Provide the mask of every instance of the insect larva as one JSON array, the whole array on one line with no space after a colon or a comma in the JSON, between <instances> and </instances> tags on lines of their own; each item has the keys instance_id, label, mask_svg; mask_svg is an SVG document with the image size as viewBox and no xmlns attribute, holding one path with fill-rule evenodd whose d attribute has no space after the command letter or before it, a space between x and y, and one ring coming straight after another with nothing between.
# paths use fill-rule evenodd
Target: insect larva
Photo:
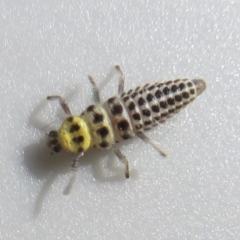
<instances>
[{"instance_id":1,"label":"insect larva","mask_svg":"<svg viewBox=\"0 0 240 240\"><path fill-rule=\"evenodd\" d=\"M201 79L195 79L191 80L185 79L179 79L162 82L157 82L153 84L148 83L142 87L138 87L127 92L124 92L124 85L125 77L119 65L115 65L116 69L120 72L118 94L101 104L99 90L92 76L87 76L93 86L94 98L95 104L88 107L78 116L71 113L70 109L64 99L60 96L49 96L46 98L50 100L57 99L67 116L58 131L50 131L47 135L47 146L54 152L59 152L63 149L69 152L76 154L76 156L72 161L72 177L64 192L65 194L69 192L73 181L78 164L79 158L90 148L112 149L120 161L125 164L125 176L129 179L129 166L127 158L124 155L114 144L120 141L132 138L137 135L143 141L150 144L165 157L166 155L153 141L144 134L144 131L150 129L154 126L165 121L168 118L174 115L191 102L206 89L206 83Z\"/></svg>"}]
</instances>

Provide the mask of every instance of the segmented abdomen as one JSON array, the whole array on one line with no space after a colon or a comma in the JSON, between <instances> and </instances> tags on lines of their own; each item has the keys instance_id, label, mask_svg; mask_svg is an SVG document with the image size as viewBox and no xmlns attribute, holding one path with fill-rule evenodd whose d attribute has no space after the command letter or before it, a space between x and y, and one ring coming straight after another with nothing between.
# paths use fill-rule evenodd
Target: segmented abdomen
<instances>
[{"instance_id":1,"label":"segmented abdomen","mask_svg":"<svg viewBox=\"0 0 240 240\"><path fill-rule=\"evenodd\" d=\"M172 81L162 82L164 83L159 82L152 84L147 84L142 87L138 87L125 92L120 96L115 96L108 99L103 105L99 104L89 106L81 115L81 116L87 123L91 133L92 142L90 146L100 148L109 148L116 142L134 137L136 133L139 133L149 129L153 126L163 122L174 114L178 112L195 98L199 94L205 89L201 89L199 80L178 79Z\"/></svg>"},{"instance_id":2,"label":"segmented abdomen","mask_svg":"<svg viewBox=\"0 0 240 240\"><path fill-rule=\"evenodd\" d=\"M185 79L178 79L173 81L159 82L152 84L146 84L145 86L136 88L123 93L120 97L116 96L109 99L103 105L107 112L111 122L114 132L115 140L118 141L131 138L138 132L142 132L149 129L153 126L157 125L157 122L163 122L188 104L190 102L195 99L197 94L196 85L191 80Z\"/></svg>"}]
</instances>

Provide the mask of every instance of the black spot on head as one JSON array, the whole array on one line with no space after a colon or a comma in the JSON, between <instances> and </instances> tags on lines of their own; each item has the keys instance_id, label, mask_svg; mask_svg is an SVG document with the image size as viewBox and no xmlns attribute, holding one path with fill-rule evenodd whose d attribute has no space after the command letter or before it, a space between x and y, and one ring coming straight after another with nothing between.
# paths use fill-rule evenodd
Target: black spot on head
<instances>
[{"instance_id":1,"label":"black spot on head","mask_svg":"<svg viewBox=\"0 0 240 240\"><path fill-rule=\"evenodd\" d=\"M194 95L195 94L195 90L194 89L190 89L190 94Z\"/></svg>"},{"instance_id":2,"label":"black spot on head","mask_svg":"<svg viewBox=\"0 0 240 240\"><path fill-rule=\"evenodd\" d=\"M126 133L121 136L124 140L126 140L130 138L130 135Z\"/></svg>"},{"instance_id":3,"label":"black spot on head","mask_svg":"<svg viewBox=\"0 0 240 240\"><path fill-rule=\"evenodd\" d=\"M73 117L71 115L70 117L66 119L70 122L74 121L73 120Z\"/></svg>"},{"instance_id":4,"label":"black spot on head","mask_svg":"<svg viewBox=\"0 0 240 240\"><path fill-rule=\"evenodd\" d=\"M132 116L134 120L140 120L141 118L140 114L138 113L134 113Z\"/></svg>"},{"instance_id":5,"label":"black spot on head","mask_svg":"<svg viewBox=\"0 0 240 240\"><path fill-rule=\"evenodd\" d=\"M179 90L181 90L181 91L186 87L184 83L180 83L182 84L179 84Z\"/></svg>"},{"instance_id":6,"label":"black spot on head","mask_svg":"<svg viewBox=\"0 0 240 240\"><path fill-rule=\"evenodd\" d=\"M79 137L75 137L71 140L76 143L80 143L84 141L84 137L82 136L77 136Z\"/></svg>"},{"instance_id":7,"label":"black spot on head","mask_svg":"<svg viewBox=\"0 0 240 240\"><path fill-rule=\"evenodd\" d=\"M154 99L154 97L150 92L147 96L147 101L150 102Z\"/></svg>"},{"instance_id":8,"label":"black spot on head","mask_svg":"<svg viewBox=\"0 0 240 240\"><path fill-rule=\"evenodd\" d=\"M115 101L115 97L112 97L108 99L108 103L111 104Z\"/></svg>"},{"instance_id":9,"label":"black spot on head","mask_svg":"<svg viewBox=\"0 0 240 240\"><path fill-rule=\"evenodd\" d=\"M166 101L161 101L160 103L160 107L166 109L167 108L167 104Z\"/></svg>"},{"instance_id":10,"label":"black spot on head","mask_svg":"<svg viewBox=\"0 0 240 240\"><path fill-rule=\"evenodd\" d=\"M124 102L128 101L129 100L129 96L127 96L123 98Z\"/></svg>"},{"instance_id":11,"label":"black spot on head","mask_svg":"<svg viewBox=\"0 0 240 240\"><path fill-rule=\"evenodd\" d=\"M176 85L172 85L171 90L174 94L177 90L178 88Z\"/></svg>"},{"instance_id":12,"label":"black spot on head","mask_svg":"<svg viewBox=\"0 0 240 240\"><path fill-rule=\"evenodd\" d=\"M188 87L192 87L193 83L192 85L192 82L188 82L187 85Z\"/></svg>"},{"instance_id":13,"label":"black spot on head","mask_svg":"<svg viewBox=\"0 0 240 240\"><path fill-rule=\"evenodd\" d=\"M59 144L57 145L53 148L54 153L55 151L56 153L61 151L62 149L61 145Z\"/></svg>"},{"instance_id":14,"label":"black spot on head","mask_svg":"<svg viewBox=\"0 0 240 240\"><path fill-rule=\"evenodd\" d=\"M106 148L110 145L105 141L104 141L98 145L103 148Z\"/></svg>"},{"instance_id":15,"label":"black spot on head","mask_svg":"<svg viewBox=\"0 0 240 240\"><path fill-rule=\"evenodd\" d=\"M97 130L97 134L98 134L103 138L105 138L109 133L109 131L107 127L103 127Z\"/></svg>"},{"instance_id":16,"label":"black spot on head","mask_svg":"<svg viewBox=\"0 0 240 240\"><path fill-rule=\"evenodd\" d=\"M168 97L167 102L169 105L174 105L175 104L175 100L173 98L169 98Z\"/></svg>"},{"instance_id":17,"label":"black spot on head","mask_svg":"<svg viewBox=\"0 0 240 240\"><path fill-rule=\"evenodd\" d=\"M134 110L136 106L134 102L132 102L128 105L128 109L131 111Z\"/></svg>"},{"instance_id":18,"label":"black spot on head","mask_svg":"<svg viewBox=\"0 0 240 240\"><path fill-rule=\"evenodd\" d=\"M113 106L111 110L112 114L114 115L121 114L123 112L123 108L120 104L117 104L113 105Z\"/></svg>"},{"instance_id":19,"label":"black spot on head","mask_svg":"<svg viewBox=\"0 0 240 240\"><path fill-rule=\"evenodd\" d=\"M144 125L151 125L152 123L152 121L148 120L149 121L144 121Z\"/></svg>"},{"instance_id":20,"label":"black spot on head","mask_svg":"<svg viewBox=\"0 0 240 240\"><path fill-rule=\"evenodd\" d=\"M140 97L138 101L139 106L141 106L145 104L146 103L143 97Z\"/></svg>"},{"instance_id":21,"label":"black spot on head","mask_svg":"<svg viewBox=\"0 0 240 240\"><path fill-rule=\"evenodd\" d=\"M167 87L166 86L163 90L164 95L168 95L170 91L171 90Z\"/></svg>"},{"instance_id":22,"label":"black spot on head","mask_svg":"<svg viewBox=\"0 0 240 240\"><path fill-rule=\"evenodd\" d=\"M158 89L155 93L155 97L159 99L160 97L161 99L162 94L163 93L159 90Z\"/></svg>"},{"instance_id":23,"label":"black spot on head","mask_svg":"<svg viewBox=\"0 0 240 240\"><path fill-rule=\"evenodd\" d=\"M88 112L92 112L94 110L95 106L94 105L90 105L87 109Z\"/></svg>"},{"instance_id":24,"label":"black spot on head","mask_svg":"<svg viewBox=\"0 0 240 240\"><path fill-rule=\"evenodd\" d=\"M175 97L175 101L180 102L182 101L182 96L180 95L176 95Z\"/></svg>"},{"instance_id":25,"label":"black spot on head","mask_svg":"<svg viewBox=\"0 0 240 240\"><path fill-rule=\"evenodd\" d=\"M183 92L182 95L183 98L188 99L189 97L189 93L187 92Z\"/></svg>"},{"instance_id":26,"label":"black spot on head","mask_svg":"<svg viewBox=\"0 0 240 240\"><path fill-rule=\"evenodd\" d=\"M149 117L151 114L150 110L148 109L144 109L142 112L144 116L145 116Z\"/></svg>"},{"instance_id":27,"label":"black spot on head","mask_svg":"<svg viewBox=\"0 0 240 240\"><path fill-rule=\"evenodd\" d=\"M81 128L80 127L78 124L72 124L70 128L70 132L73 133L71 132L77 131Z\"/></svg>"},{"instance_id":28,"label":"black spot on head","mask_svg":"<svg viewBox=\"0 0 240 240\"><path fill-rule=\"evenodd\" d=\"M129 124L127 120L124 120L120 121L117 125L118 129L124 131L128 130L129 128Z\"/></svg>"},{"instance_id":29,"label":"black spot on head","mask_svg":"<svg viewBox=\"0 0 240 240\"><path fill-rule=\"evenodd\" d=\"M103 115L98 113L94 113L94 117L93 122L96 123L102 122L104 117L103 116Z\"/></svg>"},{"instance_id":30,"label":"black spot on head","mask_svg":"<svg viewBox=\"0 0 240 240\"><path fill-rule=\"evenodd\" d=\"M152 107L152 111L158 113L160 111L160 107L157 105L153 105Z\"/></svg>"}]
</instances>

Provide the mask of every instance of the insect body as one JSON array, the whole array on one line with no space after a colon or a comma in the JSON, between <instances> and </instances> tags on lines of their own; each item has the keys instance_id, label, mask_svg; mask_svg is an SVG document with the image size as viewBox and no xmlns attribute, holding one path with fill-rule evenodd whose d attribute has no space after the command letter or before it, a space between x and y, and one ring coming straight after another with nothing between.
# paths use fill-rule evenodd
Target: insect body
<instances>
[{"instance_id":1,"label":"insect body","mask_svg":"<svg viewBox=\"0 0 240 240\"><path fill-rule=\"evenodd\" d=\"M149 143L164 156L167 155L152 141L143 132L150 129L154 126L164 122L168 118L172 116L183 108L192 101L206 89L206 83L201 79L195 79L191 80L185 79L180 79L168 81L163 83L159 82L152 84L147 84L144 86L124 92L124 76L121 69L117 64L116 68L121 74L119 81L118 95L110 98L102 104L100 100L99 90L95 83L94 79L89 75L89 79L93 86L95 104L90 106L78 116L73 116L65 100L60 96L48 96L47 99L58 99L63 109L68 116L63 122L59 130L49 132L48 137L47 144L54 152L58 152L64 149L76 155L71 165L74 171L77 167L78 159L90 148L112 149L121 162L125 163L125 176L129 179L129 167L127 158L122 153L114 144L120 141L132 138L136 135L145 142ZM67 187L65 194L69 191L72 183L72 179Z\"/></svg>"}]
</instances>

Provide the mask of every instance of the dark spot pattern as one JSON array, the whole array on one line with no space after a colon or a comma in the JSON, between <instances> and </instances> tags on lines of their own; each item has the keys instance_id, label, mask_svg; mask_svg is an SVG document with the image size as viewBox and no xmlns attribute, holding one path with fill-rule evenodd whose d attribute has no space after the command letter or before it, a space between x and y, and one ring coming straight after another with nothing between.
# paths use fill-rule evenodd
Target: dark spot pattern
<instances>
[{"instance_id":1,"label":"dark spot pattern","mask_svg":"<svg viewBox=\"0 0 240 240\"><path fill-rule=\"evenodd\" d=\"M169 109L169 113L174 113L175 111L175 109Z\"/></svg>"},{"instance_id":2,"label":"dark spot pattern","mask_svg":"<svg viewBox=\"0 0 240 240\"><path fill-rule=\"evenodd\" d=\"M146 103L143 97L140 97L138 101L139 106L141 106L145 104Z\"/></svg>"},{"instance_id":3,"label":"dark spot pattern","mask_svg":"<svg viewBox=\"0 0 240 240\"><path fill-rule=\"evenodd\" d=\"M105 138L109 133L109 131L107 127L103 127L97 130L97 134L98 134L103 138Z\"/></svg>"},{"instance_id":4,"label":"dark spot pattern","mask_svg":"<svg viewBox=\"0 0 240 240\"><path fill-rule=\"evenodd\" d=\"M145 108L142 112L144 116L145 116L149 117L151 114L150 110L146 109Z\"/></svg>"},{"instance_id":5,"label":"dark spot pattern","mask_svg":"<svg viewBox=\"0 0 240 240\"><path fill-rule=\"evenodd\" d=\"M164 95L168 95L170 91L171 90L167 87L166 86L163 90Z\"/></svg>"},{"instance_id":6,"label":"dark spot pattern","mask_svg":"<svg viewBox=\"0 0 240 240\"><path fill-rule=\"evenodd\" d=\"M159 90L158 89L155 93L155 97L159 99L160 97L161 99L162 94L163 93Z\"/></svg>"},{"instance_id":7,"label":"dark spot pattern","mask_svg":"<svg viewBox=\"0 0 240 240\"><path fill-rule=\"evenodd\" d=\"M168 108L167 107L167 103L165 101L161 101L160 103L160 107L164 109Z\"/></svg>"},{"instance_id":8,"label":"dark spot pattern","mask_svg":"<svg viewBox=\"0 0 240 240\"><path fill-rule=\"evenodd\" d=\"M52 139L54 140L50 140L49 144L52 145L56 145L58 143L58 139Z\"/></svg>"},{"instance_id":9,"label":"dark spot pattern","mask_svg":"<svg viewBox=\"0 0 240 240\"><path fill-rule=\"evenodd\" d=\"M120 104L116 104L112 107L111 111L113 115L121 114L123 112L123 108Z\"/></svg>"},{"instance_id":10,"label":"dark spot pattern","mask_svg":"<svg viewBox=\"0 0 240 240\"><path fill-rule=\"evenodd\" d=\"M168 98L167 101L169 105L174 105L175 103L174 99L172 98Z\"/></svg>"},{"instance_id":11,"label":"dark spot pattern","mask_svg":"<svg viewBox=\"0 0 240 240\"><path fill-rule=\"evenodd\" d=\"M168 113L165 113L161 114L161 117L167 117L168 115Z\"/></svg>"},{"instance_id":12,"label":"dark spot pattern","mask_svg":"<svg viewBox=\"0 0 240 240\"><path fill-rule=\"evenodd\" d=\"M191 89L190 92L191 95L194 95L195 94L195 90L193 89Z\"/></svg>"},{"instance_id":13,"label":"dark spot pattern","mask_svg":"<svg viewBox=\"0 0 240 240\"><path fill-rule=\"evenodd\" d=\"M183 98L188 99L189 97L189 93L187 92L183 92L182 95Z\"/></svg>"},{"instance_id":14,"label":"dark spot pattern","mask_svg":"<svg viewBox=\"0 0 240 240\"><path fill-rule=\"evenodd\" d=\"M152 111L156 113L158 113L160 111L160 107L157 105L153 105L152 107Z\"/></svg>"},{"instance_id":15,"label":"dark spot pattern","mask_svg":"<svg viewBox=\"0 0 240 240\"><path fill-rule=\"evenodd\" d=\"M103 121L103 115L98 113L94 113L94 117L93 121L94 123L98 123Z\"/></svg>"},{"instance_id":16,"label":"dark spot pattern","mask_svg":"<svg viewBox=\"0 0 240 240\"><path fill-rule=\"evenodd\" d=\"M174 94L177 90L178 88L176 85L172 85L171 90Z\"/></svg>"},{"instance_id":17,"label":"dark spot pattern","mask_svg":"<svg viewBox=\"0 0 240 240\"><path fill-rule=\"evenodd\" d=\"M80 143L84 141L84 137L82 136L77 136L79 137L75 137L71 140L76 143Z\"/></svg>"},{"instance_id":18,"label":"dark spot pattern","mask_svg":"<svg viewBox=\"0 0 240 240\"><path fill-rule=\"evenodd\" d=\"M175 101L180 102L182 101L182 96L180 95L176 95L175 97Z\"/></svg>"},{"instance_id":19,"label":"dark spot pattern","mask_svg":"<svg viewBox=\"0 0 240 240\"><path fill-rule=\"evenodd\" d=\"M194 85L190 82L188 82L187 85L188 87L192 87Z\"/></svg>"},{"instance_id":20,"label":"dark spot pattern","mask_svg":"<svg viewBox=\"0 0 240 240\"><path fill-rule=\"evenodd\" d=\"M136 106L134 102L131 102L128 107L128 108L130 111L134 110Z\"/></svg>"},{"instance_id":21,"label":"dark spot pattern","mask_svg":"<svg viewBox=\"0 0 240 240\"><path fill-rule=\"evenodd\" d=\"M94 110L95 106L94 105L90 105L87 109L88 112L92 112Z\"/></svg>"},{"instance_id":22,"label":"dark spot pattern","mask_svg":"<svg viewBox=\"0 0 240 240\"><path fill-rule=\"evenodd\" d=\"M114 103L115 99L115 97L112 97L108 99L108 103L110 104Z\"/></svg>"},{"instance_id":23,"label":"dark spot pattern","mask_svg":"<svg viewBox=\"0 0 240 240\"><path fill-rule=\"evenodd\" d=\"M124 120L120 121L117 125L119 130L125 131L129 129L129 124L127 120Z\"/></svg>"},{"instance_id":24,"label":"dark spot pattern","mask_svg":"<svg viewBox=\"0 0 240 240\"><path fill-rule=\"evenodd\" d=\"M138 113L134 113L132 117L133 117L134 120L140 120L141 118L140 114Z\"/></svg>"},{"instance_id":25,"label":"dark spot pattern","mask_svg":"<svg viewBox=\"0 0 240 240\"><path fill-rule=\"evenodd\" d=\"M181 91L186 87L184 83L181 83L179 86L179 90Z\"/></svg>"},{"instance_id":26,"label":"dark spot pattern","mask_svg":"<svg viewBox=\"0 0 240 240\"><path fill-rule=\"evenodd\" d=\"M134 92L131 96L131 98L135 98L138 94L138 92Z\"/></svg>"},{"instance_id":27,"label":"dark spot pattern","mask_svg":"<svg viewBox=\"0 0 240 240\"><path fill-rule=\"evenodd\" d=\"M127 96L123 98L124 102L128 101L129 100L129 96Z\"/></svg>"},{"instance_id":28,"label":"dark spot pattern","mask_svg":"<svg viewBox=\"0 0 240 240\"><path fill-rule=\"evenodd\" d=\"M153 85L149 87L148 90L151 91L155 88L155 85Z\"/></svg>"},{"instance_id":29,"label":"dark spot pattern","mask_svg":"<svg viewBox=\"0 0 240 240\"><path fill-rule=\"evenodd\" d=\"M152 123L152 121L148 120L149 121L144 121L144 125L151 125Z\"/></svg>"},{"instance_id":30,"label":"dark spot pattern","mask_svg":"<svg viewBox=\"0 0 240 240\"><path fill-rule=\"evenodd\" d=\"M150 102L154 99L153 95L149 93L147 96L147 101Z\"/></svg>"},{"instance_id":31,"label":"dark spot pattern","mask_svg":"<svg viewBox=\"0 0 240 240\"><path fill-rule=\"evenodd\" d=\"M77 124L72 124L70 128L70 132L72 133L79 130L80 128L81 127Z\"/></svg>"},{"instance_id":32,"label":"dark spot pattern","mask_svg":"<svg viewBox=\"0 0 240 240\"><path fill-rule=\"evenodd\" d=\"M172 80L168 81L167 80L166 85L168 85L172 84Z\"/></svg>"}]
</instances>

